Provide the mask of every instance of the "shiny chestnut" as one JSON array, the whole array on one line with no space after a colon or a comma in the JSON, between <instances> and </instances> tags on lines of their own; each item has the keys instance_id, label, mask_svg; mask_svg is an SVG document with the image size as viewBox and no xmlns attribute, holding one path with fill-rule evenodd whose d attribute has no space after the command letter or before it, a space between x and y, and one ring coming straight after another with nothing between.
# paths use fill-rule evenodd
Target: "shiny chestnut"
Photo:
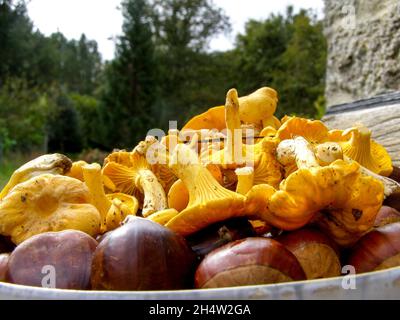
<instances>
[{"instance_id":1,"label":"shiny chestnut","mask_svg":"<svg viewBox=\"0 0 400 320\"><path fill-rule=\"evenodd\" d=\"M211 288L230 287L250 285L256 285L285 282L307 279L300 264L294 255L281 244L275 240L264 238L248 238L232 242L208 254L201 263L198 268L195 275L195 284L196 288Z\"/></svg>"},{"instance_id":2,"label":"shiny chestnut","mask_svg":"<svg viewBox=\"0 0 400 320\"><path fill-rule=\"evenodd\" d=\"M17 284L32 286L52 287L64 289L90 289L90 283L91 265L93 253L98 243L91 237L83 232L72 230L58 232L48 232L31 237L19 245L11 254L9 258L6 277L9 282Z\"/></svg>"},{"instance_id":3,"label":"shiny chestnut","mask_svg":"<svg viewBox=\"0 0 400 320\"><path fill-rule=\"evenodd\" d=\"M339 251L337 245L327 235L316 229L308 228L286 233L276 239L281 243L290 251L294 254L300 263L308 279L313 279L333 277L341 275L341 265L339 257Z\"/></svg>"},{"instance_id":4,"label":"shiny chestnut","mask_svg":"<svg viewBox=\"0 0 400 320\"><path fill-rule=\"evenodd\" d=\"M348 265L353 265L357 273L362 273L390 268L400 266L400 222L396 222L376 229L370 232L360 239L351 251L348 260Z\"/></svg>"},{"instance_id":5,"label":"shiny chestnut","mask_svg":"<svg viewBox=\"0 0 400 320\"><path fill-rule=\"evenodd\" d=\"M144 218L128 216L121 227L107 233L100 242L94 254L91 281L93 289L104 290L172 290L189 288L193 287L193 277L195 260L195 255L186 242L184 238L163 226Z\"/></svg>"}]
</instances>

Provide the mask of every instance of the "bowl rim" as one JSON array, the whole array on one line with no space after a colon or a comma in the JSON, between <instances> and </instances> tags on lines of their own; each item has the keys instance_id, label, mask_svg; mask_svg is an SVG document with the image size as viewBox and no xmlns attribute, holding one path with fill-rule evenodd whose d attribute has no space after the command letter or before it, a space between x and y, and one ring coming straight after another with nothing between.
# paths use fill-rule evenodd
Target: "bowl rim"
<instances>
[{"instance_id":1,"label":"bowl rim","mask_svg":"<svg viewBox=\"0 0 400 320\"><path fill-rule=\"evenodd\" d=\"M222 300L231 299L235 300L250 299L318 299L322 297L330 299L370 299L388 298L400 299L400 266L392 268L355 275L355 280L358 284L355 290L346 290L341 284L346 275L329 278L297 281L274 284L257 285L233 287L206 289L197 289L150 291L119 291L58 289L28 286L1 282L0 287L0 299L51 299L94 300L117 299L140 300L210 300ZM365 291L366 285L372 284L373 290ZM377 295L378 291L387 290L388 296L384 291L382 295ZM326 291L332 290L330 294Z\"/></svg>"}]
</instances>

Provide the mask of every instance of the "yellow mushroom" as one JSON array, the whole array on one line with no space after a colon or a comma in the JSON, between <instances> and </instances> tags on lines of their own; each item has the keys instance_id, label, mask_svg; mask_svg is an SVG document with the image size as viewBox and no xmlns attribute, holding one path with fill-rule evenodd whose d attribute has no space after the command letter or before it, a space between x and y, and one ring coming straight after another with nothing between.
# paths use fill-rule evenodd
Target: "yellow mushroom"
<instances>
[{"instance_id":1,"label":"yellow mushroom","mask_svg":"<svg viewBox=\"0 0 400 320\"><path fill-rule=\"evenodd\" d=\"M260 131L267 126L271 126L277 129L280 127L280 122L274 115L277 105L278 100L277 93L273 88L263 87L250 94L250 95L239 98L240 110L239 110L241 122L246 126L251 125L256 131ZM225 110L224 106L217 106L219 107L214 107L203 113L192 118L189 122L185 124L182 130L193 129L191 130L214 129L221 131L226 128L225 114Z\"/></svg>"},{"instance_id":2,"label":"yellow mushroom","mask_svg":"<svg viewBox=\"0 0 400 320\"><path fill-rule=\"evenodd\" d=\"M237 91L233 88L227 92L225 111L226 126L227 130L226 133L227 137L223 149L212 153L209 162L220 165L222 169L231 169L233 170L239 167L248 166L254 166L256 162L257 158L256 154L261 145L260 143L256 144L243 144L243 133L241 127L239 112L239 103ZM203 156L201 161L205 161Z\"/></svg>"},{"instance_id":3,"label":"yellow mushroom","mask_svg":"<svg viewBox=\"0 0 400 320\"><path fill-rule=\"evenodd\" d=\"M171 187L168 193L168 207L175 209L180 212L186 208L189 202L189 193L185 185L179 178ZM218 182L219 184L223 184L223 178L222 173L218 166L211 164L207 164L206 168Z\"/></svg>"},{"instance_id":4,"label":"yellow mushroom","mask_svg":"<svg viewBox=\"0 0 400 320\"><path fill-rule=\"evenodd\" d=\"M238 178L238 184L237 182L236 192L240 194L245 196L250 190L253 186L254 182L254 168L252 167L242 167L244 168L239 168L235 170L235 172Z\"/></svg>"},{"instance_id":5,"label":"yellow mushroom","mask_svg":"<svg viewBox=\"0 0 400 320\"><path fill-rule=\"evenodd\" d=\"M347 130L342 134L351 134L350 140L340 143L345 155L356 161L369 170L379 175L388 176L392 173L393 169L391 158L383 146L382 146L371 139L371 131L364 126L359 126Z\"/></svg>"},{"instance_id":6,"label":"yellow mushroom","mask_svg":"<svg viewBox=\"0 0 400 320\"><path fill-rule=\"evenodd\" d=\"M71 167L70 169L65 175L79 180L82 181L84 181L82 167L88 164L87 162L81 160L79 161L73 162Z\"/></svg>"},{"instance_id":7,"label":"yellow mushroom","mask_svg":"<svg viewBox=\"0 0 400 320\"><path fill-rule=\"evenodd\" d=\"M16 170L12 175L10 179L6 185L0 193L0 200L4 198L12 189L12 188L21 183L30 179L30 178L38 176L42 174L58 174L62 175L69 171L72 165L72 161L67 157L61 154L48 154L39 157L25 164Z\"/></svg>"},{"instance_id":8,"label":"yellow mushroom","mask_svg":"<svg viewBox=\"0 0 400 320\"><path fill-rule=\"evenodd\" d=\"M340 145L336 143L331 142L322 144L317 147L316 156L318 160L321 165L328 165L338 159L342 159L350 163L354 160L344 155ZM379 175L360 165L360 170L363 175L369 176L382 182L384 186L384 194L386 198L393 194L400 191L400 183L394 180L384 176Z\"/></svg>"},{"instance_id":9,"label":"yellow mushroom","mask_svg":"<svg viewBox=\"0 0 400 320\"><path fill-rule=\"evenodd\" d=\"M103 169L103 174L109 178L116 187L116 191L134 196L139 199L143 198L142 207L142 213L145 217L155 212L167 209L167 200L165 192L162 186L155 175L151 170L151 166L146 159L146 156L135 148L130 155L131 157L132 167L127 167L121 164L114 162L107 163Z\"/></svg>"},{"instance_id":10,"label":"yellow mushroom","mask_svg":"<svg viewBox=\"0 0 400 320\"><path fill-rule=\"evenodd\" d=\"M167 227L180 234L185 236L193 233L213 223L235 217L242 216L245 214L245 197L235 192L223 188L207 169L200 163L199 158L196 152L188 146L184 145L177 145L170 160L170 166L178 178L180 178L185 185L189 193L189 202L186 208L166 224Z\"/></svg>"},{"instance_id":11,"label":"yellow mushroom","mask_svg":"<svg viewBox=\"0 0 400 320\"><path fill-rule=\"evenodd\" d=\"M137 199L131 196L120 194L114 194L106 195L104 190L102 173L101 172L101 166L95 163L93 164L88 164L82 167L83 171L84 180L92 196L92 203L98 210L101 216L102 221L101 230L102 233L114 229L120 225L127 215L135 215L139 207Z\"/></svg>"},{"instance_id":12,"label":"yellow mushroom","mask_svg":"<svg viewBox=\"0 0 400 320\"><path fill-rule=\"evenodd\" d=\"M189 194L187 189L185 185L182 181L183 180L178 179L171 187L168 194L168 207L176 210L180 212L186 208L189 202Z\"/></svg>"},{"instance_id":13,"label":"yellow mushroom","mask_svg":"<svg viewBox=\"0 0 400 320\"><path fill-rule=\"evenodd\" d=\"M169 168L168 164L169 160L169 156L167 148L162 144L153 136L147 136L144 141L141 141L135 149L135 153L136 152L143 157L149 162L151 169L164 189L166 194L177 179L177 178Z\"/></svg>"},{"instance_id":14,"label":"yellow mushroom","mask_svg":"<svg viewBox=\"0 0 400 320\"><path fill-rule=\"evenodd\" d=\"M139 202L135 197L128 195L120 193L114 193L112 194L107 194L106 196L111 203L111 206L108 212L107 211L105 226L106 224L106 230L109 231L115 229L120 226L125 219L128 215L136 215L139 208Z\"/></svg>"},{"instance_id":15,"label":"yellow mushroom","mask_svg":"<svg viewBox=\"0 0 400 320\"><path fill-rule=\"evenodd\" d=\"M114 162L122 165L128 167L132 167L131 154L131 153L125 150L121 150L115 149L112 153L107 156L104 161L104 166L109 163L112 162Z\"/></svg>"},{"instance_id":16,"label":"yellow mushroom","mask_svg":"<svg viewBox=\"0 0 400 320\"><path fill-rule=\"evenodd\" d=\"M162 225L166 225L170 220L179 214L180 213L176 210L172 208L168 209L167 209L154 213L147 217L147 219L151 220L158 223Z\"/></svg>"},{"instance_id":17,"label":"yellow mushroom","mask_svg":"<svg viewBox=\"0 0 400 320\"><path fill-rule=\"evenodd\" d=\"M294 138L298 136L301 136L306 139L309 143L314 144L319 144L328 141L329 130L322 121L316 120L311 120L303 118L297 117L287 117L281 127L277 130L276 137L281 141Z\"/></svg>"},{"instance_id":18,"label":"yellow mushroom","mask_svg":"<svg viewBox=\"0 0 400 320\"><path fill-rule=\"evenodd\" d=\"M373 227L375 217L382 205L384 194L384 187L382 183L374 178L363 174L358 163L352 161L336 160L328 166L321 167L311 145L303 137L297 137L292 142L294 146L294 154L298 169L280 184L279 190L274 193L269 186L262 185L254 187L248 194L248 200L268 223L276 227L286 230L291 230L299 228L305 225L314 218L317 212L323 212L320 219L320 223L337 242L342 245L351 245ZM262 198L262 193L270 195Z\"/></svg>"},{"instance_id":19,"label":"yellow mushroom","mask_svg":"<svg viewBox=\"0 0 400 320\"><path fill-rule=\"evenodd\" d=\"M96 207L91 204L91 195L88 189L84 183L76 179L60 175L47 174L43 174L32 178L15 186L5 198L0 201L0 234L11 237L12 241L16 244L18 244L34 235L51 231L60 231L70 229L82 231L92 236L96 236L100 231L101 217Z\"/></svg>"},{"instance_id":20,"label":"yellow mushroom","mask_svg":"<svg viewBox=\"0 0 400 320\"><path fill-rule=\"evenodd\" d=\"M275 140L273 139L264 138L260 143L260 152L254 169L254 185L264 184L268 184L277 189L283 178L282 171L282 167L278 161L276 156L277 150L277 145Z\"/></svg>"},{"instance_id":21,"label":"yellow mushroom","mask_svg":"<svg viewBox=\"0 0 400 320\"><path fill-rule=\"evenodd\" d=\"M273 88L263 87L249 95L239 99L240 109L239 107L240 118L242 122L254 124L260 126L264 128L268 126L271 126L277 129L280 127L280 121L274 116L277 106L278 101L278 97L277 93Z\"/></svg>"},{"instance_id":22,"label":"yellow mushroom","mask_svg":"<svg viewBox=\"0 0 400 320\"><path fill-rule=\"evenodd\" d=\"M224 106L217 106L219 107L214 107L203 113L194 117L185 124L182 130L190 129L194 130L209 129L215 129L221 131L225 128L225 113Z\"/></svg>"}]
</instances>

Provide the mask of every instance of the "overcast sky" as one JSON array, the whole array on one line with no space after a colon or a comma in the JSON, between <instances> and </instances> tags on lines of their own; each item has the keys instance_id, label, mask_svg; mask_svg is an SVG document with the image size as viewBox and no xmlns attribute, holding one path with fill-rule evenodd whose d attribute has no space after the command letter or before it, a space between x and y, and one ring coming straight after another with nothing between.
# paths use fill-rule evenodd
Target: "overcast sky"
<instances>
[{"instance_id":1,"label":"overcast sky","mask_svg":"<svg viewBox=\"0 0 400 320\"><path fill-rule=\"evenodd\" d=\"M48 35L58 30L64 34L67 38L73 38L78 39L83 32L88 38L96 40L98 43L100 51L104 59L112 59L114 55L114 44L111 39L121 33L122 18L121 13L118 9L121 0L31 0L28 6L28 12L36 27L43 33ZM311 8L316 10L322 17L323 5L323 0L214 0L214 3L223 8L231 19L233 30L232 34L225 36L220 36L212 40L210 45L212 50L224 50L232 48L235 36L239 32L243 32L245 23L249 18L260 19L268 17L270 13L284 12L287 5L293 5L295 9L304 8Z\"/></svg>"}]
</instances>

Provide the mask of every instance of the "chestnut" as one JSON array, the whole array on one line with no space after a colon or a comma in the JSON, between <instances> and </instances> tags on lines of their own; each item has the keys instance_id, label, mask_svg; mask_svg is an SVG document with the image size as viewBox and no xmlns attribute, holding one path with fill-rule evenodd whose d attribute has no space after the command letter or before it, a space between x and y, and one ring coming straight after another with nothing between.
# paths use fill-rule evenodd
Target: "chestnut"
<instances>
[{"instance_id":1,"label":"chestnut","mask_svg":"<svg viewBox=\"0 0 400 320\"><path fill-rule=\"evenodd\" d=\"M209 253L214 250L230 242L248 237L255 236L255 231L247 218L234 218L211 225L187 237L186 239L194 252L196 253L199 258L202 258Z\"/></svg>"},{"instance_id":2,"label":"chestnut","mask_svg":"<svg viewBox=\"0 0 400 320\"><path fill-rule=\"evenodd\" d=\"M382 206L375 219L374 227L379 227L396 222L400 222L400 212L397 210L388 206Z\"/></svg>"},{"instance_id":3,"label":"chestnut","mask_svg":"<svg viewBox=\"0 0 400 320\"><path fill-rule=\"evenodd\" d=\"M305 280L306 276L300 264L294 255L278 242L272 239L255 237L256 238L248 238L232 242L208 254L200 264L195 274L195 288L214 288L277 283L298 280Z\"/></svg>"},{"instance_id":4,"label":"chestnut","mask_svg":"<svg viewBox=\"0 0 400 320\"><path fill-rule=\"evenodd\" d=\"M278 241L294 254L300 263L308 279L315 279L333 277L341 275L341 265L339 257L339 251L337 246L330 238L320 231L311 228L307 228L287 233L275 239Z\"/></svg>"},{"instance_id":5,"label":"chestnut","mask_svg":"<svg viewBox=\"0 0 400 320\"><path fill-rule=\"evenodd\" d=\"M70 230L56 232L48 232L33 236L20 244L11 254L9 258L6 278L8 282L24 285L52 287L66 289L90 289L90 280L92 256L97 244L95 240L87 234L80 231Z\"/></svg>"},{"instance_id":6,"label":"chestnut","mask_svg":"<svg viewBox=\"0 0 400 320\"><path fill-rule=\"evenodd\" d=\"M2 253L4 254L0 254L0 282L5 282L6 280L6 275L8 266L8 262L10 254L6 253Z\"/></svg>"},{"instance_id":7,"label":"chestnut","mask_svg":"<svg viewBox=\"0 0 400 320\"><path fill-rule=\"evenodd\" d=\"M360 239L352 249L349 256L347 264L354 266L357 273L363 273L378 270L387 269L393 267L400 266L400 222L389 224L376 229L370 232Z\"/></svg>"},{"instance_id":8,"label":"chestnut","mask_svg":"<svg viewBox=\"0 0 400 320\"><path fill-rule=\"evenodd\" d=\"M120 227L107 233L101 241L95 251L93 260L91 281L93 289L108 290L168 290L189 288L193 286L193 279L195 256L183 237L163 226L150 220L134 216L128 216Z\"/></svg>"}]
</instances>

